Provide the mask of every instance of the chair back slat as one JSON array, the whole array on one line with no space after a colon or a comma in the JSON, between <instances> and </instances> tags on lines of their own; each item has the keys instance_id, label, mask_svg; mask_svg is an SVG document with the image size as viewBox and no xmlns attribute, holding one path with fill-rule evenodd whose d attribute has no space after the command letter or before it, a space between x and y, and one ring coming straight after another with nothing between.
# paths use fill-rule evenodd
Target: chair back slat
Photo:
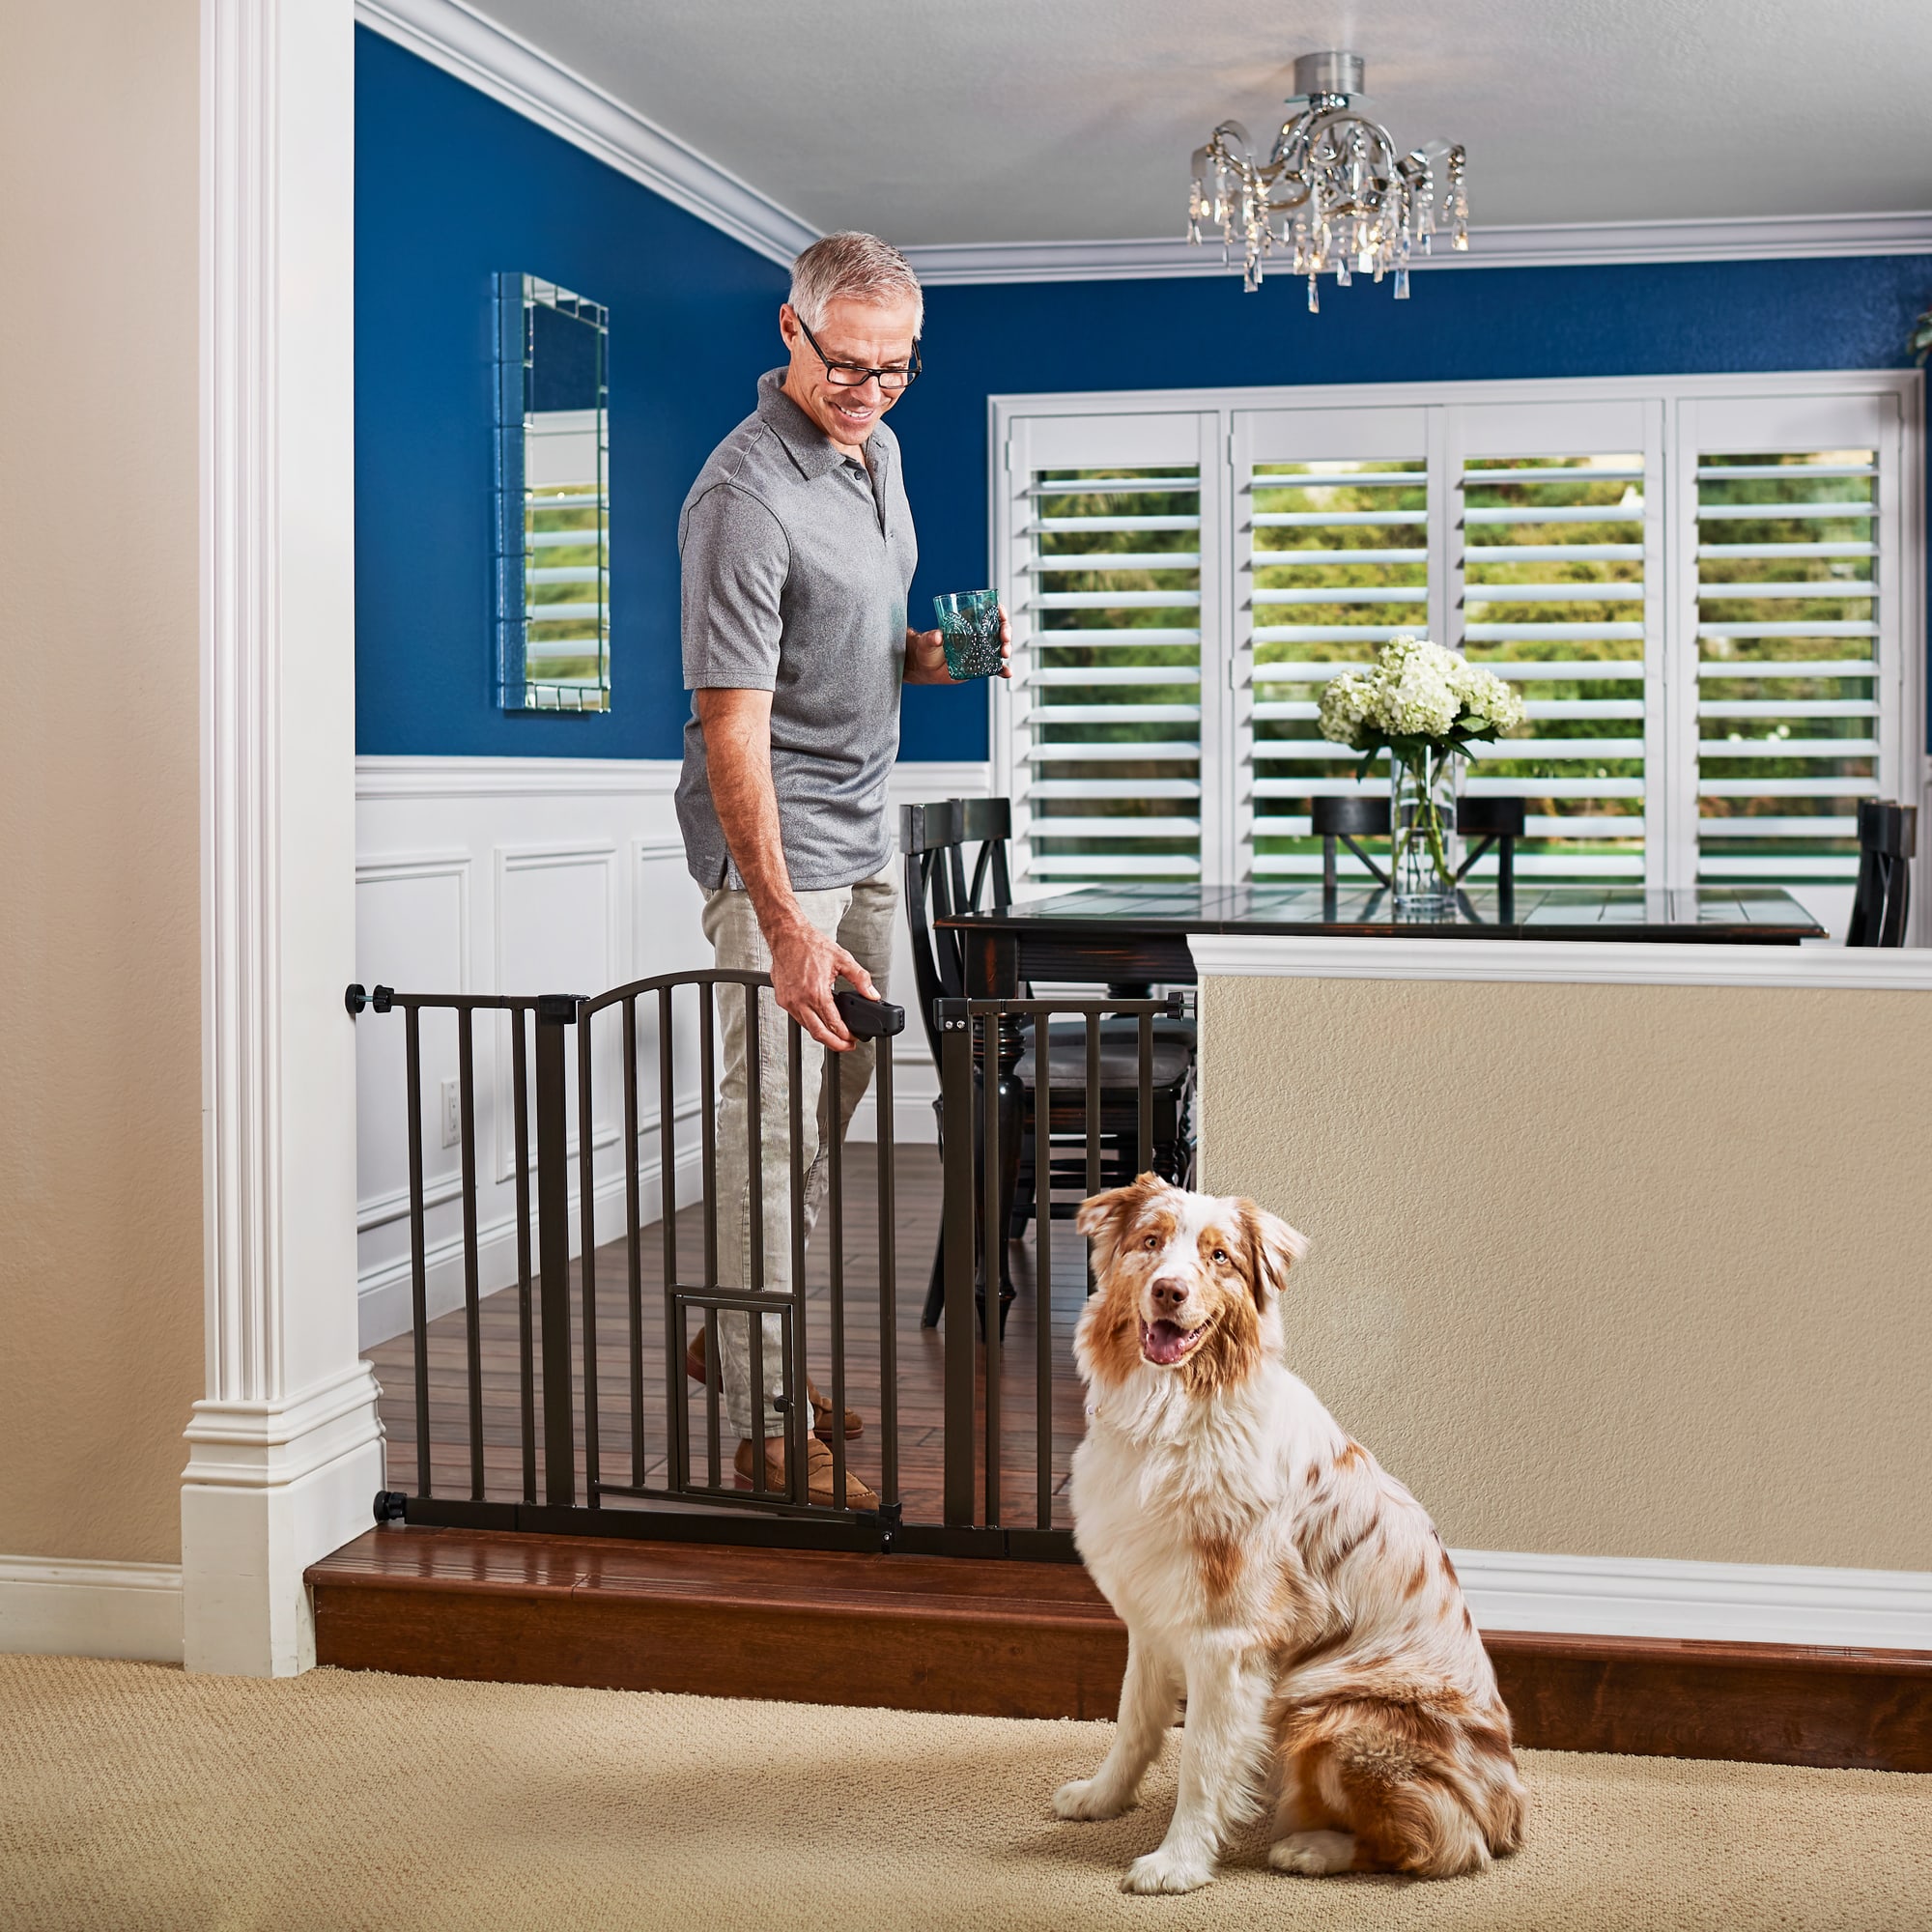
<instances>
[{"instance_id":1,"label":"chair back slat","mask_svg":"<svg viewBox=\"0 0 1932 1932\"><path fill-rule=\"evenodd\" d=\"M973 798L952 801L957 810L960 835L964 843L979 842L980 849L963 903L971 910L1004 910L1012 903L1007 845L1011 836L1011 804L1007 798ZM990 882L991 898L982 897Z\"/></svg>"},{"instance_id":2,"label":"chair back slat","mask_svg":"<svg viewBox=\"0 0 1932 1932\"><path fill-rule=\"evenodd\" d=\"M1456 802L1457 830L1463 837L1506 837L1514 839L1523 838L1526 819L1525 801L1520 797L1491 797L1462 796Z\"/></svg>"},{"instance_id":3,"label":"chair back slat","mask_svg":"<svg viewBox=\"0 0 1932 1932\"><path fill-rule=\"evenodd\" d=\"M1387 795L1344 794L1312 798L1310 802L1311 832L1316 836L1329 838L1345 835L1361 836L1387 836L1390 826L1390 804Z\"/></svg>"},{"instance_id":4,"label":"chair back slat","mask_svg":"<svg viewBox=\"0 0 1932 1932\"><path fill-rule=\"evenodd\" d=\"M1916 809L1892 801L1861 800L1857 808L1861 857L1846 942L1848 947L1903 947L1909 911L1911 861L1916 851Z\"/></svg>"},{"instance_id":5,"label":"chair back slat","mask_svg":"<svg viewBox=\"0 0 1932 1932\"><path fill-rule=\"evenodd\" d=\"M937 920L961 912L1004 909L1012 902L1008 849L1011 821L1010 803L1005 798L969 798L904 806L900 812L900 850L905 868L904 893L921 1017L936 1059L939 1049L933 1013L935 999L965 997L964 948L956 935L936 925ZM969 875L966 846L979 845Z\"/></svg>"},{"instance_id":6,"label":"chair back slat","mask_svg":"<svg viewBox=\"0 0 1932 1932\"><path fill-rule=\"evenodd\" d=\"M900 807L899 843L904 871L904 910L908 924L918 1007L930 1049L938 1057L933 1009L938 998L960 996L963 989L962 962L955 935L933 926L932 920L952 910L952 897L946 860L949 849L956 848L956 818L950 800Z\"/></svg>"}]
</instances>

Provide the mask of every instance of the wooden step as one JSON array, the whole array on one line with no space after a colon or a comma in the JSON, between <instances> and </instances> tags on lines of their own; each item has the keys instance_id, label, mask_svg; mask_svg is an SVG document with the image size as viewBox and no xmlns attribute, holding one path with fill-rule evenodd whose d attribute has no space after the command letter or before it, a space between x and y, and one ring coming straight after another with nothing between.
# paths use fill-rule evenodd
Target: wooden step
<instances>
[{"instance_id":1,"label":"wooden step","mask_svg":"<svg viewBox=\"0 0 1932 1932\"><path fill-rule=\"evenodd\" d=\"M1124 1629L1078 1565L727 1548L714 1545L525 1535L392 1524L371 1531L310 1569L319 1663L415 1674L1027 1718L1111 1718L1127 1651ZM1550 1748L1932 1772L1932 1653L1493 1632L1486 1637L1520 1744Z\"/></svg>"},{"instance_id":2,"label":"wooden step","mask_svg":"<svg viewBox=\"0 0 1932 1932\"><path fill-rule=\"evenodd\" d=\"M311 1569L319 1662L436 1676L672 1691L1006 1717L1112 1717L1127 1651L1124 1630L1079 1565L765 1549L598 1538L562 1538L393 1525L371 1531Z\"/></svg>"}]
</instances>

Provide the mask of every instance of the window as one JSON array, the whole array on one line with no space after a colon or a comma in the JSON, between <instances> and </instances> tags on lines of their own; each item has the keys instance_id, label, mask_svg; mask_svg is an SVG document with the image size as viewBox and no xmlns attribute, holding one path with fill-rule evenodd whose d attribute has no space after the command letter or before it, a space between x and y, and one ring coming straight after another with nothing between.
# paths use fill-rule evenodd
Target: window
<instances>
[{"instance_id":1,"label":"window","mask_svg":"<svg viewBox=\"0 0 1932 1932\"><path fill-rule=\"evenodd\" d=\"M1558 882L1779 882L1841 923L1856 865L1855 800L1917 793L1921 585L1907 579L1899 532L1915 520L1919 378L1886 374L1526 384L996 401L996 559L1015 632L1015 678L995 699L1000 784L1015 799L1020 878L1037 891L1096 879L1291 880L1320 871L1309 800L1386 781L1317 733L1319 685L1400 631L1427 632L1520 684L1529 716L1518 734L1479 753L1463 789L1528 799L1520 874Z\"/></svg>"},{"instance_id":2,"label":"window","mask_svg":"<svg viewBox=\"0 0 1932 1932\"><path fill-rule=\"evenodd\" d=\"M1816 423L1807 447L1802 434L1767 444L1762 423L1747 416L1732 423L1698 411L1694 477L1697 717L1696 872L1703 879L1851 880L1857 870L1856 800L1881 794L1890 717L1881 611L1897 603L1896 587L1881 588L1894 551L1881 498L1887 454L1877 422ZM1857 447L1818 447L1833 429L1857 435Z\"/></svg>"},{"instance_id":3,"label":"window","mask_svg":"<svg viewBox=\"0 0 1932 1932\"><path fill-rule=\"evenodd\" d=\"M1242 485L1249 508L1244 576L1248 585L1250 672L1246 717L1252 808L1247 824L1256 877L1303 874L1321 869L1318 844L1309 838L1309 800L1356 787L1355 757L1319 736L1315 721L1320 685L1342 666L1370 659L1380 642L1404 630L1422 631L1428 626L1428 469L1420 447L1387 458L1306 457L1251 463Z\"/></svg>"},{"instance_id":4,"label":"window","mask_svg":"<svg viewBox=\"0 0 1932 1932\"><path fill-rule=\"evenodd\" d=\"M1035 813L1032 865L1035 875L1198 875L1200 870L1201 681L1199 471L1191 466L1039 471L1032 482L1031 606L1037 617L1028 688L1035 707L1033 740L1024 753Z\"/></svg>"}]
</instances>

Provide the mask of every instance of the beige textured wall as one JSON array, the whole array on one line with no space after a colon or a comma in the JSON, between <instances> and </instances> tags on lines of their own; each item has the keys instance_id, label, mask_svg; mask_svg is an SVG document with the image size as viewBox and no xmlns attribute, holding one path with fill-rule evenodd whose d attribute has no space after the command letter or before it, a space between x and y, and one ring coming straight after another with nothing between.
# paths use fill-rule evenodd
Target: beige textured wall
<instances>
[{"instance_id":1,"label":"beige textured wall","mask_svg":"<svg viewBox=\"0 0 1932 1932\"><path fill-rule=\"evenodd\" d=\"M1932 1570L1932 995L1851 991L1229 979L1203 986L1204 1176L1211 1190L1250 1192L1313 1236L1285 1306L1292 1362L1334 1410L1427 1504L1453 1545L1523 1551Z\"/></svg>"},{"instance_id":2,"label":"beige textured wall","mask_svg":"<svg viewBox=\"0 0 1932 1932\"><path fill-rule=\"evenodd\" d=\"M202 1382L197 742L197 9L193 0L64 0L9 9L0 81L0 254L8 283L0 323L7 398L0 446L0 838L4 838L5 896L0 918L0 1553L178 1561L181 1433Z\"/></svg>"}]
</instances>

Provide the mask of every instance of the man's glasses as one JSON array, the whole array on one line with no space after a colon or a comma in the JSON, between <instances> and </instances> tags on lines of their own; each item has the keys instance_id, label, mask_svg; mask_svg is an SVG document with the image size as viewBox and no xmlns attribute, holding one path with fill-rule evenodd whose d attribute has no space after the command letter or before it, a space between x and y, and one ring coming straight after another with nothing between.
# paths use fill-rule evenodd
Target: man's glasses
<instances>
[{"instance_id":1,"label":"man's glasses","mask_svg":"<svg viewBox=\"0 0 1932 1932\"><path fill-rule=\"evenodd\" d=\"M825 367L828 383L833 386L856 388L876 378L882 391L893 393L902 392L922 371L917 340L912 344L910 364L896 367L870 368L853 363L834 361L825 355L808 327L798 318L799 326L807 340Z\"/></svg>"}]
</instances>

